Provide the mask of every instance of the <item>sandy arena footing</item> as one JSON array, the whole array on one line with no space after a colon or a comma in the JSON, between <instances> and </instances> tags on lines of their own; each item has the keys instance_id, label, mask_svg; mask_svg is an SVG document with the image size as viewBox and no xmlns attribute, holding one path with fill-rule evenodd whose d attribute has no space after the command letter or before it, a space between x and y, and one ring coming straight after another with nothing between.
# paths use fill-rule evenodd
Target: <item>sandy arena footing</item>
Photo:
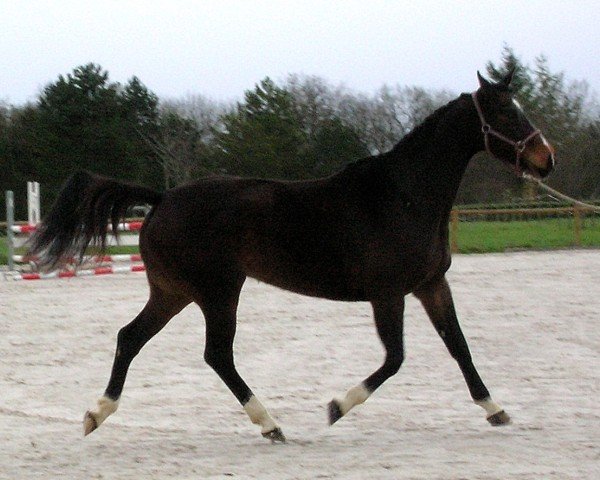
<instances>
[{"instance_id":1,"label":"sandy arena footing","mask_svg":"<svg viewBox=\"0 0 600 480\"><path fill-rule=\"evenodd\" d=\"M416 299L408 299L405 326L406 360L399 374L392 378L365 403L331 427L327 426L327 404L378 367L384 356L372 323L370 305L324 301L292 294L248 280L240 302L236 360L241 373L283 429L288 443L273 445L264 439L221 381L203 362L204 324L199 308L190 305L150 342L133 363L118 411L90 436L82 438L82 416L102 393L109 376L118 329L138 313L148 297L144 273L35 282L0 281L0 479L62 478L67 479L272 479L418 479L579 480L600 478L600 250L581 250L487 255L455 256L449 277L461 323L477 365L495 400L512 416L513 424L495 429L486 422L484 412L470 401L463 379Z\"/></svg>"}]
</instances>

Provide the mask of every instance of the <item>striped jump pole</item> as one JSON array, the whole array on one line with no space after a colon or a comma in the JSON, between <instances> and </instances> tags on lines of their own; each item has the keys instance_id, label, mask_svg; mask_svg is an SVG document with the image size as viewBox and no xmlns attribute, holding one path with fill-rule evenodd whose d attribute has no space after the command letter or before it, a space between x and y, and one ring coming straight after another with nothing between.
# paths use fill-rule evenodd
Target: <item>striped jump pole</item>
<instances>
[{"instance_id":1,"label":"striped jump pole","mask_svg":"<svg viewBox=\"0 0 600 480\"><path fill-rule=\"evenodd\" d=\"M40 212L40 191L39 184L35 182L28 182L28 223L16 225L14 219L14 196L12 191L7 191L6 196L8 251L8 260L9 272L5 277L17 280L37 280L91 276L145 271L144 263L134 263L143 261L140 254L92 255L85 256L80 259L65 259L63 266L72 265L66 269L46 273L30 272L21 272L16 269L15 263L30 262L31 268L36 269L36 258L26 258L22 255L14 255L16 234L29 235L36 232L41 217ZM114 229L108 224L108 232L139 232L143 225L143 221L120 222ZM131 262L131 265L106 265L120 262ZM83 267L79 270L77 266Z\"/></svg>"},{"instance_id":2,"label":"striped jump pole","mask_svg":"<svg viewBox=\"0 0 600 480\"><path fill-rule=\"evenodd\" d=\"M109 263L136 262L141 262L142 258L140 254L116 254L114 255L86 256L85 255L81 261L75 258L66 259L65 263L74 265L77 264L90 264L88 263L97 264ZM14 262L23 263L26 261L36 263L38 258L34 257L25 259L24 255L13 255Z\"/></svg>"},{"instance_id":3,"label":"striped jump pole","mask_svg":"<svg viewBox=\"0 0 600 480\"><path fill-rule=\"evenodd\" d=\"M13 280L40 280L69 278L145 271L145 265L141 263L135 264L134 262L143 262L140 254L89 255L80 259L72 258L64 260L67 265L84 265L88 268L77 269L59 270L47 273L29 272L24 273L17 271L14 267L15 262L22 263L29 261L35 269L36 258L26 258L22 255L15 255L9 251L9 260L13 266L9 275ZM14 222L7 222L9 235L21 234L30 234L36 231L36 225L14 225ZM130 232L138 232L143 225L142 221L120 222L117 227L117 231ZM131 262L131 265L104 265L121 262ZM93 264L100 265L94 268L89 268ZM9 245L13 245L13 242L9 241ZM108 230L113 231L110 225Z\"/></svg>"},{"instance_id":4,"label":"striped jump pole","mask_svg":"<svg viewBox=\"0 0 600 480\"><path fill-rule=\"evenodd\" d=\"M56 271L48 273L17 273L12 275L13 280L41 280L63 278L67 278L91 276L136 272L141 272L145 271L145 266L142 264L138 265L132 265L115 267L111 266L100 267L93 269L81 270Z\"/></svg>"},{"instance_id":5,"label":"striped jump pole","mask_svg":"<svg viewBox=\"0 0 600 480\"><path fill-rule=\"evenodd\" d=\"M118 224L117 231L140 231L142 227L143 223L142 221L136 221L132 222L123 222ZM29 234L35 232L38 226L34 225L12 225L11 229L13 233L25 234ZM112 231L112 227L109 225L109 231Z\"/></svg>"}]
</instances>

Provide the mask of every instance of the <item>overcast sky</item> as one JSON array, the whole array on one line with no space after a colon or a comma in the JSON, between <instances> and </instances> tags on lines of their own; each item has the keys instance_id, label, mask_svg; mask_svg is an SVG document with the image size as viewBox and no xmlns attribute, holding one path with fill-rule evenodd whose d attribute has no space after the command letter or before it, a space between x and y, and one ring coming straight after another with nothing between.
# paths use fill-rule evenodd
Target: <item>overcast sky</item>
<instances>
[{"instance_id":1,"label":"overcast sky","mask_svg":"<svg viewBox=\"0 0 600 480\"><path fill-rule=\"evenodd\" d=\"M460 92L476 88L476 70L484 71L487 60L499 61L504 43L512 47L525 63L532 64L539 53L547 56L552 71L565 71L568 80L587 80L596 93L600 92L600 0L395 0L282 0L278 1L238 0L141 0L97 1L75 0L0 0L0 99L17 105L35 98L44 86L79 65L94 61L110 72L111 80L123 82L136 74L149 89L162 97L179 97L188 94L202 94L218 100L236 99L267 75L281 81L289 72L321 76L335 84L341 83L354 90L371 93L384 84L417 85Z\"/></svg>"}]
</instances>

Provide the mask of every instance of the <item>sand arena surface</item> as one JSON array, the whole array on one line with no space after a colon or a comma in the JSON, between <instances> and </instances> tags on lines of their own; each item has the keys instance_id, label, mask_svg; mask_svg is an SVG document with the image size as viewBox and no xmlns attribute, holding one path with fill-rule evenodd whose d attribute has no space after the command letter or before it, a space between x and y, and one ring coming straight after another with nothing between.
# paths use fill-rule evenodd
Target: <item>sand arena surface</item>
<instances>
[{"instance_id":1,"label":"sand arena surface","mask_svg":"<svg viewBox=\"0 0 600 480\"><path fill-rule=\"evenodd\" d=\"M384 355L374 330L369 304L338 303L294 295L250 280L245 285L240 304L236 356L239 371L280 424L289 442L283 446L267 443L217 376L203 363L204 321L197 306L189 306L146 346L131 366L120 407L97 431L83 440L81 421L85 410L95 405L107 382L119 328L134 318L148 298L144 274L27 282L0 281L0 479L160 479L164 478L317 479L598 479L600 473L600 250L455 256L449 276L459 316L479 371L494 397L514 419L510 427L492 428L485 420L483 410L471 403L461 373L434 331L418 301L409 296L405 318L406 360L399 374L333 427L326 426L326 405L333 396L339 397L379 366Z\"/></svg>"}]
</instances>

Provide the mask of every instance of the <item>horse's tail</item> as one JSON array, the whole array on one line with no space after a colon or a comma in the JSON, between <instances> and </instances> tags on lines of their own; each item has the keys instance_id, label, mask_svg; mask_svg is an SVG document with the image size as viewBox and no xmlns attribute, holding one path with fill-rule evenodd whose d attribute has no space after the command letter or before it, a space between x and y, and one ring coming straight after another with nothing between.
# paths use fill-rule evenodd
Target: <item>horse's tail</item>
<instances>
[{"instance_id":1,"label":"horse's tail","mask_svg":"<svg viewBox=\"0 0 600 480\"><path fill-rule=\"evenodd\" d=\"M50 211L29 241L27 257L35 257L40 266L45 269L54 268L66 258L75 257L81 261L88 245L99 247L101 253L105 252L107 239L109 220L114 234L118 234L118 224L125 215L128 208L136 204L149 204L154 206L161 202L162 196L160 192L138 185L122 182L87 172L78 172L71 176L64 185Z\"/></svg>"}]
</instances>

